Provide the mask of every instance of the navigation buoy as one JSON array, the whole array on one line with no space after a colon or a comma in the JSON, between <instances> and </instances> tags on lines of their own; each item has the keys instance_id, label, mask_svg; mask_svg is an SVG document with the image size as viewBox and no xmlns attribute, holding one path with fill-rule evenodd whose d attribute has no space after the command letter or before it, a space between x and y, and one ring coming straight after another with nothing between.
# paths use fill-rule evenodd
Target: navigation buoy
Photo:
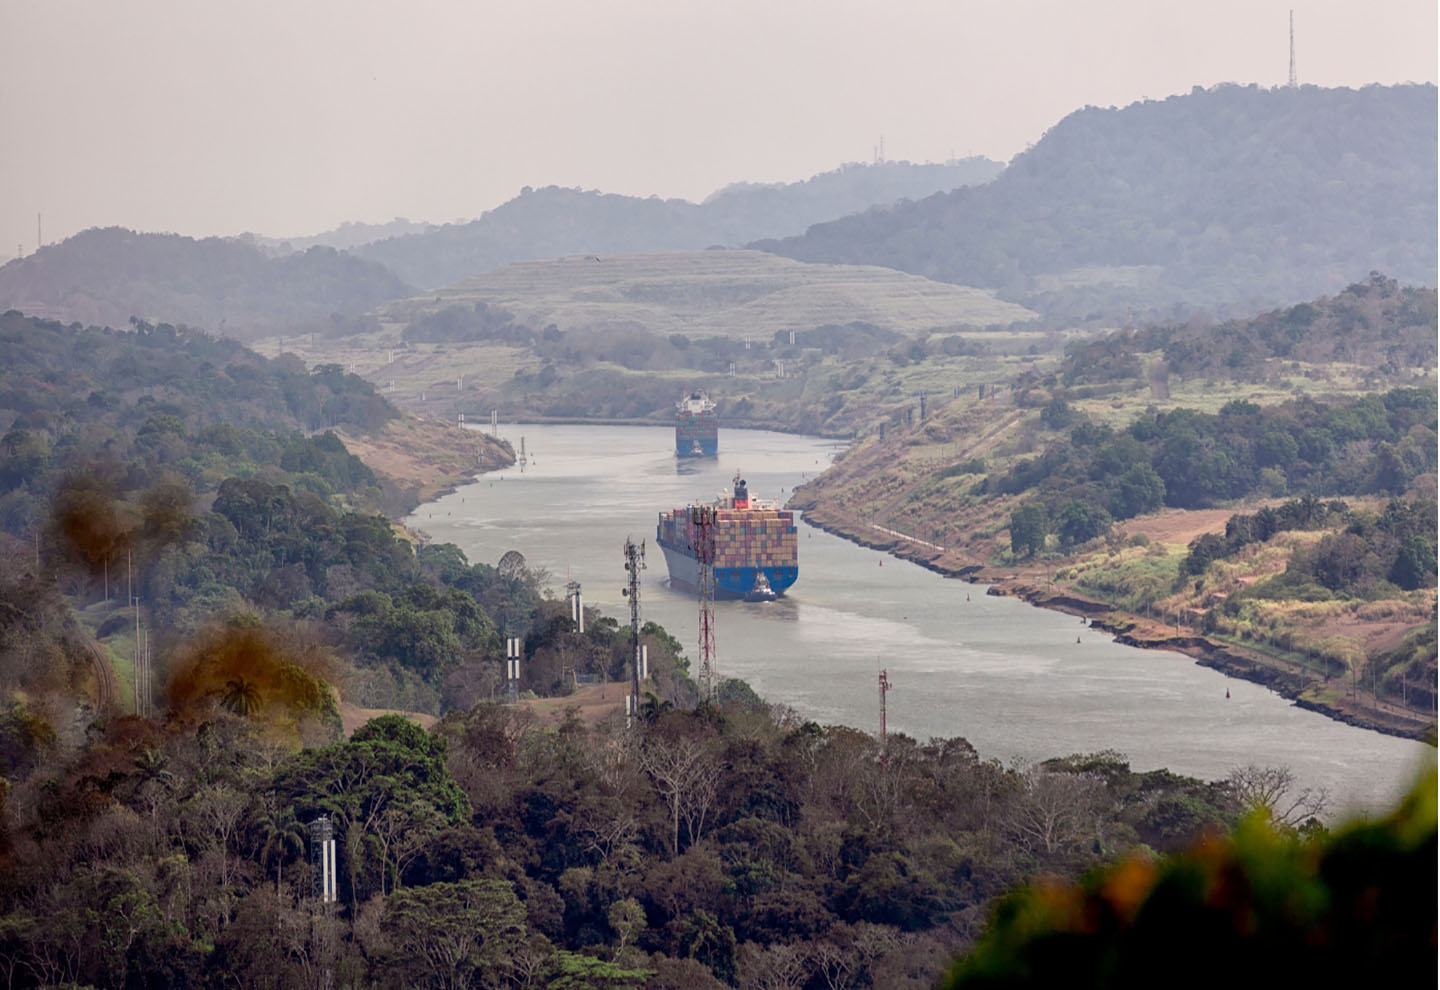
<instances>
[{"instance_id":1,"label":"navigation buoy","mask_svg":"<svg viewBox=\"0 0 1440 990\"><path fill-rule=\"evenodd\" d=\"M1077 635L1076 641L1077 645L1081 643L1081 638Z\"/></svg>"},{"instance_id":2,"label":"navigation buoy","mask_svg":"<svg viewBox=\"0 0 1440 990\"><path fill-rule=\"evenodd\" d=\"M1230 692L1227 686L1225 698L1226 697L1227 701L1230 697Z\"/></svg>"}]
</instances>

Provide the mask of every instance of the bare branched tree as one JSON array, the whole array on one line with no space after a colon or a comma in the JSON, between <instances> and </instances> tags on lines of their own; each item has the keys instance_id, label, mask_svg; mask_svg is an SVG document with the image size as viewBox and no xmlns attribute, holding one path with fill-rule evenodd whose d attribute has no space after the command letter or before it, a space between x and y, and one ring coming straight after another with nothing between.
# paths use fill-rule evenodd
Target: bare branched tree
<instances>
[{"instance_id":1,"label":"bare branched tree","mask_svg":"<svg viewBox=\"0 0 1440 990\"><path fill-rule=\"evenodd\" d=\"M1248 811L1263 809L1276 825L1292 829L1299 827L1312 819L1319 819L1329 807L1329 793L1326 787L1304 787L1296 790L1295 774L1287 767L1263 767L1250 764L1232 770L1227 779L1227 783L1242 807Z\"/></svg>"},{"instance_id":2,"label":"bare branched tree","mask_svg":"<svg viewBox=\"0 0 1440 990\"><path fill-rule=\"evenodd\" d=\"M810 975L805 952L799 947L784 943L774 943L765 948L754 942L747 942L740 948L737 975L741 990L800 990L806 983Z\"/></svg>"},{"instance_id":3,"label":"bare branched tree","mask_svg":"<svg viewBox=\"0 0 1440 990\"><path fill-rule=\"evenodd\" d=\"M641 766L651 778L670 811L672 828L672 855L678 855L679 822L684 819L691 842L697 841L703 832L704 822L714 798L721 767L704 740L688 737L673 740L656 737L646 741L639 753Z\"/></svg>"},{"instance_id":4,"label":"bare branched tree","mask_svg":"<svg viewBox=\"0 0 1440 990\"><path fill-rule=\"evenodd\" d=\"M1011 804L1008 825L1017 839L1050 856L1070 846L1093 830L1097 821L1097 808L1101 790L1099 782L1085 775L1055 772L1035 766L1024 772L1021 789Z\"/></svg>"}]
</instances>

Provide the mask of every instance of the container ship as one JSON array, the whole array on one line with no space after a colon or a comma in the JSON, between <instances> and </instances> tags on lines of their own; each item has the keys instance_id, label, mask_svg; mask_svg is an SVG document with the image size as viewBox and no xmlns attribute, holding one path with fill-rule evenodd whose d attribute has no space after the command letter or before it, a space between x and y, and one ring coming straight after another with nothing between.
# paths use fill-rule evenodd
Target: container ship
<instances>
[{"instance_id":1,"label":"container ship","mask_svg":"<svg viewBox=\"0 0 1440 990\"><path fill-rule=\"evenodd\" d=\"M716 406L703 392L693 392L678 403L675 432L676 454L681 457L716 456L718 448L718 436Z\"/></svg>"},{"instance_id":2,"label":"container ship","mask_svg":"<svg viewBox=\"0 0 1440 990\"><path fill-rule=\"evenodd\" d=\"M777 503L750 498L745 480L736 475L730 494L723 493L713 504L715 515L714 531L715 551L714 570L716 599L766 600L783 594L798 578L796 525L793 511L780 509ZM656 539L664 554L672 587L698 591L699 579L696 538L691 506L660 512Z\"/></svg>"}]
</instances>

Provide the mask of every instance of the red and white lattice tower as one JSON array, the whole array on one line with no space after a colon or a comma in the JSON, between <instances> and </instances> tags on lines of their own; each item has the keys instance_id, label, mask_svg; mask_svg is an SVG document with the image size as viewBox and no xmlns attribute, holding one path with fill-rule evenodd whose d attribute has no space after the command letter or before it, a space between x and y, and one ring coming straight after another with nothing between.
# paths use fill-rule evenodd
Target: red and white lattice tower
<instances>
[{"instance_id":1,"label":"red and white lattice tower","mask_svg":"<svg viewBox=\"0 0 1440 990\"><path fill-rule=\"evenodd\" d=\"M691 506L691 533L698 567L700 684L704 699L712 699L715 673L714 610L715 586L714 564L716 551L715 534L716 510L709 506Z\"/></svg>"}]
</instances>

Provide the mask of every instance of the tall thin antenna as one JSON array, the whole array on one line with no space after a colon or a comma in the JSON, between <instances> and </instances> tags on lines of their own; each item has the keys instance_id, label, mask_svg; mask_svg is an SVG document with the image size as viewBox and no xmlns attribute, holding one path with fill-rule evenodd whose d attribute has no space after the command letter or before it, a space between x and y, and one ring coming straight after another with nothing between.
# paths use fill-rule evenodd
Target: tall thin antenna
<instances>
[{"instance_id":1,"label":"tall thin antenna","mask_svg":"<svg viewBox=\"0 0 1440 990\"><path fill-rule=\"evenodd\" d=\"M703 697L707 700L712 699L714 684L714 607L715 585L714 565L716 548L715 533L716 511L712 506L691 506L691 532L698 569L700 680Z\"/></svg>"},{"instance_id":2,"label":"tall thin antenna","mask_svg":"<svg viewBox=\"0 0 1440 990\"><path fill-rule=\"evenodd\" d=\"M641 656L639 632L640 571L644 569L644 540L637 546L628 536L624 548L628 580L626 588L622 590L622 595L629 597L631 618L631 692L627 702L627 717L633 718L639 711L639 691Z\"/></svg>"},{"instance_id":3,"label":"tall thin antenna","mask_svg":"<svg viewBox=\"0 0 1440 990\"><path fill-rule=\"evenodd\" d=\"M1298 87L1297 80L1295 54L1294 31L1294 23L1293 8L1289 13L1289 65L1288 84L1289 88L1294 89Z\"/></svg>"},{"instance_id":4,"label":"tall thin antenna","mask_svg":"<svg viewBox=\"0 0 1440 990\"><path fill-rule=\"evenodd\" d=\"M887 723L886 696L890 687L886 669L880 669L878 677L880 708L880 735L882 768L888 769Z\"/></svg>"}]
</instances>

